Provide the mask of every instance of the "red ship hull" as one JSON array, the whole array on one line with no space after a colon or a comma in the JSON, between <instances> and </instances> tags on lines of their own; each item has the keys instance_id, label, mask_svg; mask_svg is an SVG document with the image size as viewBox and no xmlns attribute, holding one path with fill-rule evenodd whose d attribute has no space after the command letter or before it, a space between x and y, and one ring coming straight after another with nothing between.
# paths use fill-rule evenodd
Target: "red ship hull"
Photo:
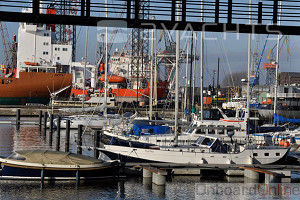
<instances>
[{"instance_id":1,"label":"red ship hull","mask_svg":"<svg viewBox=\"0 0 300 200\"><path fill-rule=\"evenodd\" d=\"M19 72L19 78L10 78L0 77L0 105L24 105L27 103L33 103L48 104L50 99L50 93L54 92L67 86L72 86L72 74L64 73L54 73L32 72ZM59 96L69 97L70 93L70 89L67 89L59 94Z\"/></svg>"}]
</instances>

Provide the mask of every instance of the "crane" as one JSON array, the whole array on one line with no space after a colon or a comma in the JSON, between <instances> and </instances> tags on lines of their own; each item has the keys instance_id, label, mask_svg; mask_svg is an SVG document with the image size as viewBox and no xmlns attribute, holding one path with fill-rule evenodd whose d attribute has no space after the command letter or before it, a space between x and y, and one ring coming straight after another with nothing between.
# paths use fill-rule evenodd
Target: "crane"
<instances>
[{"instance_id":1,"label":"crane","mask_svg":"<svg viewBox=\"0 0 300 200\"><path fill-rule=\"evenodd\" d=\"M16 41L12 44L9 39L7 28L5 23L1 22L0 21L0 26L2 39L4 52L5 56L5 62L4 64L5 68L9 69L17 67L16 66L16 59L15 55L16 49ZM8 74L8 71L7 72Z\"/></svg>"},{"instance_id":2,"label":"crane","mask_svg":"<svg viewBox=\"0 0 300 200\"><path fill-rule=\"evenodd\" d=\"M279 49L279 52L280 54L283 48L284 44L286 44L287 50L287 54L288 52L289 56L291 56L290 49L290 41L289 36L283 36L280 38L280 42L283 38L283 41ZM267 59L270 59L271 53L273 58L274 57L273 50L276 48L277 44L278 43L276 43L273 48L269 51L269 53L267 57Z\"/></svg>"}]
</instances>

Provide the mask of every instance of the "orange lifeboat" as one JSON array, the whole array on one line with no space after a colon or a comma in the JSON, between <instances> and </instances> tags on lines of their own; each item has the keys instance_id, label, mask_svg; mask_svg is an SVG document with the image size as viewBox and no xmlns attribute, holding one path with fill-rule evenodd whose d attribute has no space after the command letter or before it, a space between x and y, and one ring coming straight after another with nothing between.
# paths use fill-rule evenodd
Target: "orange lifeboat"
<instances>
[{"instance_id":1,"label":"orange lifeboat","mask_svg":"<svg viewBox=\"0 0 300 200\"><path fill-rule=\"evenodd\" d=\"M38 63L36 62L24 62L26 66L27 65L34 66L38 66Z\"/></svg>"},{"instance_id":2,"label":"orange lifeboat","mask_svg":"<svg viewBox=\"0 0 300 200\"><path fill-rule=\"evenodd\" d=\"M115 75L108 75L107 77L107 81L110 83L122 83L126 81L125 79L126 78L121 76ZM105 80L105 74L102 74L100 80L102 82L106 81Z\"/></svg>"}]
</instances>

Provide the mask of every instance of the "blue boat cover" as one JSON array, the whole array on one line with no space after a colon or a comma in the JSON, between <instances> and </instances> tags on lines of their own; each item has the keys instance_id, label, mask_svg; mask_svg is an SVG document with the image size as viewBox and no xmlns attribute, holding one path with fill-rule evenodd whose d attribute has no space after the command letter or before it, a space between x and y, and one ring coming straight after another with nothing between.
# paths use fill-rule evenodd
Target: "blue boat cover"
<instances>
[{"instance_id":1,"label":"blue boat cover","mask_svg":"<svg viewBox=\"0 0 300 200\"><path fill-rule=\"evenodd\" d=\"M283 126L254 126L253 124L249 123L248 129L249 128L248 132L249 134L260 133L264 133L273 132L284 131L287 129Z\"/></svg>"},{"instance_id":2,"label":"blue boat cover","mask_svg":"<svg viewBox=\"0 0 300 200\"><path fill-rule=\"evenodd\" d=\"M132 128L131 129L129 134L132 135L140 136L141 135L152 135L161 134L170 133L170 128L169 126L151 125L142 125L134 124Z\"/></svg>"},{"instance_id":3,"label":"blue boat cover","mask_svg":"<svg viewBox=\"0 0 300 200\"><path fill-rule=\"evenodd\" d=\"M274 124L283 123L289 122L292 123L300 123L300 119L290 119L285 117L279 116L281 115L274 114Z\"/></svg>"}]
</instances>

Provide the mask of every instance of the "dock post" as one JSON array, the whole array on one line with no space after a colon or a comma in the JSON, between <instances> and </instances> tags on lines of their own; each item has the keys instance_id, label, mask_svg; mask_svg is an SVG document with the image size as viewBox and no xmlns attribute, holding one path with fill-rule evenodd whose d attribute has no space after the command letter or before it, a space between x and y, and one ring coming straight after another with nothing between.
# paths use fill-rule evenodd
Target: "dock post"
<instances>
[{"instance_id":1,"label":"dock post","mask_svg":"<svg viewBox=\"0 0 300 200\"><path fill-rule=\"evenodd\" d=\"M46 111L44 114L44 137L46 137L47 123L48 114Z\"/></svg>"},{"instance_id":2,"label":"dock post","mask_svg":"<svg viewBox=\"0 0 300 200\"><path fill-rule=\"evenodd\" d=\"M70 141L69 143L70 139L70 120L68 120L70 119L66 120L66 130L65 145L65 152L69 152L69 147Z\"/></svg>"},{"instance_id":3,"label":"dock post","mask_svg":"<svg viewBox=\"0 0 300 200\"><path fill-rule=\"evenodd\" d=\"M50 117L50 126L49 141L49 146L52 147L53 135L53 114L51 114Z\"/></svg>"},{"instance_id":4,"label":"dock post","mask_svg":"<svg viewBox=\"0 0 300 200\"><path fill-rule=\"evenodd\" d=\"M56 143L56 151L59 151L60 149L60 132L61 118L59 115L57 118L57 128Z\"/></svg>"},{"instance_id":5,"label":"dock post","mask_svg":"<svg viewBox=\"0 0 300 200\"><path fill-rule=\"evenodd\" d=\"M100 147L100 130L97 130L95 134L94 135L94 157L97 158L99 157L99 152L98 148Z\"/></svg>"},{"instance_id":6,"label":"dock post","mask_svg":"<svg viewBox=\"0 0 300 200\"><path fill-rule=\"evenodd\" d=\"M16 118L16 129L19 130L20 128L20 109L17 109Z\"/></svg>"},{"instance_id":7,"label":"dock post","mask_svg":"<svg viewBox=\"0 0 300 200\"><path fill-rule=\"evenodd\" d=\"M44 187L44 178L45 172L44 167L41 171L41 186Z\"/></svg>"},{"instance_id":8,"label":"dock post","mask_svg":"<svg viewBox=\"0 0 300 200\"><path fill-rule=\"evenodd\" d=\"M76 187L78 187L80 183L80 181L79 170L77 170L76 173Z\"/></svg>"},{"instance_id":9,"label":"dock post","mask_svg":"<svg viewBox=\"0 0 300 200\"><path fill-rule=\"evenodd\" d=\"M39 131L41 134L42 122L42 110L40 110L39 115Z\"/></svg>"},{"instance_id":10,"label":"dock post","mask_svg":"<svg viewBox=\"0 0 300 200\"><path fill-rule=\"evenodd\" d=\"M80 154L81 156L82 152L82 133L83 125L78 125L78 129L77 144L77 154Z\"/></svg>"}]
</instances>

